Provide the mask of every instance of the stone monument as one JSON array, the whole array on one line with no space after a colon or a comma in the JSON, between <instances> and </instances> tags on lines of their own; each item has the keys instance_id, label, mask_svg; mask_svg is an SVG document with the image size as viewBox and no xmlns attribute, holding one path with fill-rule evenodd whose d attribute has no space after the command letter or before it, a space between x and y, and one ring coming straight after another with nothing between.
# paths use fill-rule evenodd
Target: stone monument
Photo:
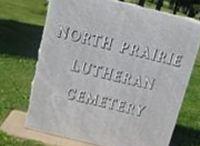
<instances>
[{"instance_id":1,"label":"stone monument","mask_svg":"<svg viewBox=\"0 0 200 146\"><path fill-rule=\"evenodd\" d=\"M50 5L40 49L36 72L32 85L30 104L28 115L26 121L26 127L47 133L89 143L101 146L168 146L176 123L176 121L187 86L198 49L200 40L200 25L197 21L147 9L137 6L110 0L61 0L57 1L50 1Z\"/></svg>"}]
</instances>

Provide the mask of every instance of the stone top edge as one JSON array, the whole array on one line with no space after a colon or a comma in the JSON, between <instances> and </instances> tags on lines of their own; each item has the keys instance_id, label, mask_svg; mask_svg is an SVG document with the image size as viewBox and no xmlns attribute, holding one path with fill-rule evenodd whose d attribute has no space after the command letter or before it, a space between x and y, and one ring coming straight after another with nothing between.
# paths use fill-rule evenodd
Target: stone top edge
<instances>
[{"instance_id":1,"label":"stone top edge","mask_svg":"<svg viewBox=\"0 0 200 146\"><path fill-rule=\"evenodd\" d=\"M118 5L121 5L125 7L130 7L135 8L139 10L142 10L143 11L152 13L165 16L174 18L180 20L187 22L189 22L200 26L200 21L193 18L188 17L179 15L175 15L164 11L157 11L157 10L144 7L142 7L136 4L132 3L125 2L121 2L117 0L103 0L110 3L114 3ZM56 0L51 0L49 1L48 10L50 7L52 6L50 6L52 2L56 2ZM95 0L98 1L103 1L101 0Z\"/></svg>"},{"instance_id":2,"label":"stone top edge","mask_svg":"<svg viewBox=\"0 0 200 146\"><path fill-rule=\"evenodd\" d=\"M165 16L176 18L181 20L186 21L197 24L198 25L200 25L200 21L196 20L196 19L184 16L179 15L175 15L164 11L157 11L157 10L144 7L142 7L136 4L124 2L121 2L117 0L104 0L107 1L112 1L113 3L117 3L125 6L125 7L129 6L127 7L133 7L141 10L144 11L152 13L159 14Z\"/></svg>"}]
</instances>

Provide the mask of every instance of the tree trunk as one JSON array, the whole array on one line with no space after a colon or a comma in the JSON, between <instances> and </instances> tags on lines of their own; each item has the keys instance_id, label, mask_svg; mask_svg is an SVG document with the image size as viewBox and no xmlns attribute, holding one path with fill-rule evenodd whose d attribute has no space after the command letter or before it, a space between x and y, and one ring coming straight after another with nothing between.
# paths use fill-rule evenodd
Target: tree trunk
<instances>
[{"instance_id":1,"label":"tree trunk","mask_svg":"<svg viewBox=\"0 0 200 146\"><path fill-rule=\"evenodd\" d=\"M139 0L138 6L139 5L143 7L145 3L145 0Z\"/></svg>"},{"instance_id":2,"label":"tree trunk","mask_svg":"<svg viewBox=\"0 0 200 146\"><path fill-rule=\"evenodd\" d=\"M195 17L195 10L192 4L191 3L189 10L188 16L191 17Z\"/></svg>"},{"instance_id":3,"label":"tree trunk","mask_svg":"<svg viewBox=\"0 0 200 146\"><path fill-rule=\"evenodd\" d=\"M176 0L174 9L173 14L176 14L179 8L179 6L180 0Z\"/></svg>"},{"instance_id":4,"label":"tree trunk","mask_svg":"<svg viewBox=\"0 0 200 146\"><path fill-rule=\"evenodd\" d=\"M173 9L174 8L175 0L170 0L169 7L171 9Z\"/></svg>"},{"instance_id":5,"label":"tree trunk","mask_svg":"<svg viewBox=\"0 0 200 146\"><path fill-rule=\"evenodd\" d=\"M162 6L163 6L163 0L159 0L157 1L156 10L160 11Z\"/></svg>"}]
</instances>

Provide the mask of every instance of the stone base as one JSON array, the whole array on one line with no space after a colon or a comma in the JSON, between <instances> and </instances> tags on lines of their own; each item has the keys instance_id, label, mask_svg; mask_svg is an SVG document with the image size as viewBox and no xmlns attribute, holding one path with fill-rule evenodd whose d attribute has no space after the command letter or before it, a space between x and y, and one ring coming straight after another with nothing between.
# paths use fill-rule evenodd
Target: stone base
<instances>
[{"instance_id":1,"label":"stone base","mask_svg":"<svg viewBox=\"0 0 200 146\"><path fill-rule=\"evenodd\" d=\"M25 128L24 125L25 121L26 113L19 111L12 111L5 121L1 126L0 129L10 135L12 135L20 138L34 140L42 142L48 145L61 146L95 146L93 145L76 141L70 139L64 138L43 133Z\"/></svg>"}]
</instances>

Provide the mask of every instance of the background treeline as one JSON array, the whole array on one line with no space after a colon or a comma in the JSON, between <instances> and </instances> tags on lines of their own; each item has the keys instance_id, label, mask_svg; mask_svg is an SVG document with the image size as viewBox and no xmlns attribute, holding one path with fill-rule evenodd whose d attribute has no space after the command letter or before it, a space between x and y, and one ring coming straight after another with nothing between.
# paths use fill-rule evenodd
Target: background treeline
<instances>
[{"instance_id":1,"label":"background treeline","mask_svg":"<svg viewBox=\"0 0 200 146\"><path fill-rule=\"evenodd\" d=\"M199 19L200 19L200 0L118 0L124 2L129 2L136 3L141 6L149 7L154 8L159 11L163 8L167 11L167 9L171 11L174 14L181 13L190 17L195 17Z\"/></svg>"}]
</instances>

